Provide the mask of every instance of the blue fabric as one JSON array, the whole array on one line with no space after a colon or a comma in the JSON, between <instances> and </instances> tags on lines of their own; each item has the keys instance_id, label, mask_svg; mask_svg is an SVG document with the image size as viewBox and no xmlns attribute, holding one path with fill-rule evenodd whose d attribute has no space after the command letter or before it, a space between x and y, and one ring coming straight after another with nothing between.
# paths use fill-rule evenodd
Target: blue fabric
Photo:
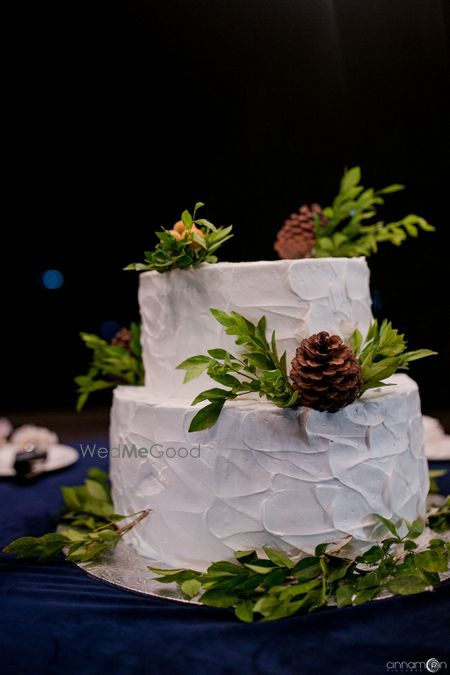
<instances>
[{"instance_id":1,"label":"blue fabric","mask_svg":"<svg viewBox=\"0 0 450 675\"><path fill-rule=\"evenodd\" d=\"M436 592L372 602L355 608L330 609L273 623L243 624L238 622L231 611L192 606L141 596L114 588L93 579L62 559L45 564L17 561L3 554L0 558L0 671L1 675L42 674L86 675L101 673L110 675L167 673L171 675L251 674L350 673L385 673L387 661L419 661L434 658L450 663L450 588L448 582ZM107 468L106 461L85 458L64 471L43 477L32 486L20 486L8 481L0 482L0 545L4 546L14 538L25 535L39 535L54 528L56 512L61 505L59 486L81 484L90 465ZM442 491L450 492L450 472L440 483ZM433 464L433 468L450 468L450 464Z\"/></svg>"}]
</instances>

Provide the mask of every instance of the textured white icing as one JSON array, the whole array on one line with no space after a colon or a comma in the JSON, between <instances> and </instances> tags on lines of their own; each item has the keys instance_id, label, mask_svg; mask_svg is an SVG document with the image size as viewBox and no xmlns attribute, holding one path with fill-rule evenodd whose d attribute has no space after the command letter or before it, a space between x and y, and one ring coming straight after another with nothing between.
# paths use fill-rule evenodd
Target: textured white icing
<instances>
[{"instance_id":1,"label":"textured white icing","mask_svg":"<svg viewBox=\"0 0 450 675\"><path fill-rule=\"evenodd\" d=\"M333 414L317 412L309 409L283 410L261 401L234 401L226 405L218 422L212 429L192 434L187 430L195 410L179 400L161 400L144 388L120 387L115 390L111 424L111 448L125 445L149 448L156 443L163 447L163 457L118 457L114 450L111 456L111 474L115 507L118 512L130 513L149 507L153 513L126 536L140 553L170 565L203 567L212 560L232 557L232 550L271 545L292 552L298 549L311 552L319 542L335 540L348 534L366 542L373 540L374 512L389 518L413 519L424 516L428 481L427 465L423 447L423 431L417 385L405 375L396 375L390 379L396 386L368 392L361 400ZM166 457L167 448L190 448L200 443L200 457Z\"/></svg>"},{"instance_id":2,"label":"textured white icing","mask_svg":"<svg viewBox=\"0 0 450 675\"><path fill-rule=\"evenodd\" d=\"M236 349L233 336L228 336L208 311L212 307L241 313L256 322L264 314L267 318L269 329L276 331L280 352L286 350L289 364L299 340L321 330L347 337L358 327L365 333L372 318L369 285L369 270L364 258L330 258L326 259L287 260L266 262L205 264L195 269L177 270L167 273L148 272L140 275L139 301L143 325L142 340L147 386L155 395L190 400L200 391L211 386L207 375L182 386L184 372L174 369L180 362L192 355L206 353L209 348L221 347L231 350Z\"/></svg>"}]
</instances>

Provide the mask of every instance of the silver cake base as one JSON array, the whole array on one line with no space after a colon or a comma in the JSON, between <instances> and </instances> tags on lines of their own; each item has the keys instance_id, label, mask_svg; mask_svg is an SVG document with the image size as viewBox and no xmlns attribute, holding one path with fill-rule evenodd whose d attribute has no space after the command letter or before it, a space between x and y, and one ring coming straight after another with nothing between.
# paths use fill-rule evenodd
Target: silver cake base
<instances>
[{"instance_id":1,"label":"silver cake base","mask_svg":"<svg viewBox=\"0 0 450 675\"><path fill-rule=\"evenodd\" d=\"M201 604L196 600L187 599L181 592L176 584L163 584L157 581L157 577L148 570L148 566L160 568L168 567L166 564L145 557L136 552L134 548L121 538L114 550L110 551L99 560L86 563L76 563L82 570L92 577L106 582L111 585L121 589L148 596L156 597L168 600L192 604Z\"/></svg>"},{"instance_id":2,"label":"silver cake base","mask_svg":"<svg viewBox=\"0 0 450 675\"><path fill-rule=\"evenodd\" d=\"M113 551L104 556L98 561L86 563L77 563L77 566L93 578L104 581L115 587L143 595L179 602L197 605L201 604L195 599L187 599L176 584L163 584L157 581L157 577L148 570L148 566L163 568L168 567L164 562L152 560L137 553L132 546L122 539ZM427 529L428 538L450 539L449 533L437 533ZM379 600L394 596L388 591L384 591L373 599ZM442 581L450 579L450 569L439 575Z\"/></svg>"}]
</instances>

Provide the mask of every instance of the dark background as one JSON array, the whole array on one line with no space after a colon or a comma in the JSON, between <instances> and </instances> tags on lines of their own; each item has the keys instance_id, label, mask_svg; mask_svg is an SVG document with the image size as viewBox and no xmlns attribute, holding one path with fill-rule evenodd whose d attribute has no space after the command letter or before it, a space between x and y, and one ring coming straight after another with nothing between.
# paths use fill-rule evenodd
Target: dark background
<instances>
[{"instance_id":1,"label":"dark background","mask_svg":"<svg viewBox=\"0 0 450 675\"><path fill-rule=\"evenodd\" d=\"M17 7L10 28L8 123L4 128L11 147L6 159L6 204L1 243L2 385L0 412L71 407L76 399L72 378L87 368L88 353L79 341L78 331L99 332L106 320L124 324L137 317L137 274L120 270L154 245L154 229L171 224L198 199L208 204L203 214L217 224L235 224L235 239L221 251L221 260L274 259L273 239L284 218L306 200L328 204L335 194L343 167L361 164L365 185L379 187L395 182L406 183L407 191L388 197L387 217L394 219L410 212L425 216L438 230L396 248L385 245L370 261L373 289L382 305L377 315L389 317L408 336L410 348L437 348L440 356L412 365L412 375L420 384L425 412L450 407L448 297L448 156L446 152L449 7L444 0L178 0L107 2L66 2ZM39 276L48 268L62 271L65 283L59 290L45 290Z\"/></svg>"}]
</instances>

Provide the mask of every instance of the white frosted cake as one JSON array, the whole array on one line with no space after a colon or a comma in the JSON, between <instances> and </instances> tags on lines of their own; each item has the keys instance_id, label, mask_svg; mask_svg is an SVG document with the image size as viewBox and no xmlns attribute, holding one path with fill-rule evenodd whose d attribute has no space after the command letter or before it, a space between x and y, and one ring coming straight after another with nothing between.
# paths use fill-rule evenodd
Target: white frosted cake
<instances>
[{"instance_id":1,"label":"white frosted cake","mask_svg":"<svg viewBox=\"0 0 450 675\"><path fill-rule=\"evenodd\" d=\"M201 391L214 385L206 374L184 385L182 372L175 367L184 359L212 348L239 349L209 312L210 307L239 312L254 322L265 314L269 328L276 331L279 352L286 350L289 363L300 340L322 330L348 338L356 327L365 335L371 319L368 267L364 258L334 258L268 262L205 264L195 269L141 273L139 294L146 387L119 387L115 390L111 424L111 475L116 512L128 514L150 507L152 515L127 534L128 541L144 556L170 565L204 568L210 561L231 558L234 550L272 546L291 552L312 552L318 543L334 541L350 534L360 546L375 540L376 515L411 520L424 516L428 482L418 386L405 374L391 377L391 387L370 390L354 403L332 414L306 408L282 409L256 397L227 402L215 426L202 432L188 432L189 424L201 404L191 407L191 400Z\"/></svg>"}]
</instances>

